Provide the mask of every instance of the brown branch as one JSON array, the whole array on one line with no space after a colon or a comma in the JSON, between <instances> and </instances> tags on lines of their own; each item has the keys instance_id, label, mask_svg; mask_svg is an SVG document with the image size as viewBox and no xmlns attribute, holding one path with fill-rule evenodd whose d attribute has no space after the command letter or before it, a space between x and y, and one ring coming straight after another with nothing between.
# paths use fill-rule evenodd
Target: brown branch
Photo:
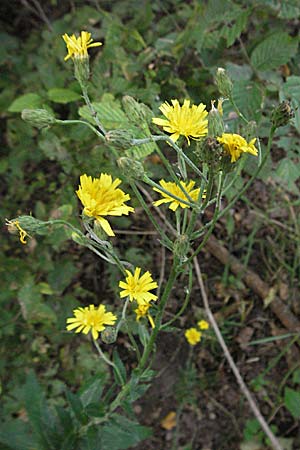
<instances>
[{"instance_id":1,"label":"brown branch","mask_svg":"<svg viewBox=\"0 0 300 450\"><path fill-rule=\"evenodd\" d=\"M231 271L235 274L240 276L247 285L249 287L259 296L264 300L267 298L270 293L270 288L256 273L249 269L246 269L239 261L236 257L232 256L226 248L220 244L214 236L211 236L206 244L205 249L209 251L213 256L225 265L228 265ZM300 322L291 311L288 305L283 302L280 298L274 295L274 297L271 301L269 306L272 311L287 329L292 332L300 332Z\"/></svg>"},{"instance_id":2,"label":"brown branch","mask_svg":"<svg viewBox=\"0 0 300 450\"><path fill-rule=\"evenodd\" d=\"M263 430L270 440L271 443L274 450L283 450L280 444L275 436L271 430L268 424L262 415L257 405L243 379L233 359L225 342L215 319L210 309L207 295L204 286L199 264L196 256L193 260L195 268L197 279L200 289L202 297L205 310L208 318L210 322L221 347L228 362L234 374L243 394L244 394L255 417L260 424Z\"/></svg>"}]
</instances>

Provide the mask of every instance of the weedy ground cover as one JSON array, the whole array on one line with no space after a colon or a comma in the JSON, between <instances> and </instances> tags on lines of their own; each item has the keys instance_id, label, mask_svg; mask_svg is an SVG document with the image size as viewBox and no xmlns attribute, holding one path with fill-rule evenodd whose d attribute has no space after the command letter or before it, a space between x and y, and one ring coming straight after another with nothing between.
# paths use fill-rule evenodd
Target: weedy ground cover
<instances>
[{"instance_id":1,"label":"weedy ground cover","mask_svg":"<svg viewBox=\"0 0 300 450\"><path fill-rule=\"evenodd\" d=\"M25 3L20 12L3 3L4 28L0 58L3 73L0 100L4 132L0 170L3 177L1 212L5 240L1 250L1 368L2 402L0 440L3 449L95 449L161 448L245 450L262 448L295 449L300 447L298 431L300 413L299 340L299 149L299 7L297 2L242 1L144 2L130 1L60 4Z\"/></svg>"}]
</instances>

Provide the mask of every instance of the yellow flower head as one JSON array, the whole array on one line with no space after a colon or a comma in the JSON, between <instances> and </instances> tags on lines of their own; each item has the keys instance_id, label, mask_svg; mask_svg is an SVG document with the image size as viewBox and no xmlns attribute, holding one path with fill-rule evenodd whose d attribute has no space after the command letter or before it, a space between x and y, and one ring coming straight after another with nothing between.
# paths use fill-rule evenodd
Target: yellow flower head
<instances>
[{"instance_id":1,"label":"yellow flower head","mask_svg":"<svg viewBox=\"0 0 300 450\"><path fill-rule=\"evenodd\" d=\"M199 324L197 324L200 329L201 330L205 330L209 329L209 324L208 322L204 320L201 320L197 323Z\"/></svg>"},{"instance_id":2,"label":"yellow flower head","mask_svg":"<svg viewBox=\"0 0 300 450\"><path fill-rule=\"evenodd\" d=\"M81 35L77 38L73 33L72 37L65 33L62 37L66 44L68 52L67 56L63 59L68 60L70 57L75 58L88 58L88 54L87 49L93 47L101 46L102 44L101 42L97 42L91 43L94 41L91 37L91 33L85 31L81 31Z\"/></svg>"},{"instance_id":3,"label":"yellow flower head","mask_svg":"<svg viewBox=\"0 0 300 450\"><path fill-rule=\"evenodd\" d=\"M126 270L127 277L126 278L126 282L120 281L118 286L123 289L120 293L120 297L123 298L129 296L130 301L135 300L137 301L138 305L144 305L148 303L152 300L155 301L157 300L157 296L149 292L149 291L158 287L157 283L153 281L152 277L149 271L145 272L140 278L141 268L137 267L133 275L129 270Z\"/></svg>"},{"instance_id":4,"label":"yellow flower head","mask_svg":"<svg viewBox=\"0 0 300 450\"><path fill-rule=\"evenodd\" d=\"M89 305L88 307L79 307L73 311L75 317L67 319L67 323L66 330L72 330L76 328L75 332L78 333L83 332L81 333L87 334L91 331L94 340L98 339L99 332L103 331L106 325L114 325L117 318L114 314L110 312L106 312L106 307L100 304L98 308L93 305Z\"/></svg>"},{"instance_id":5,"label":"yellow flower head","mask_svg":"<svg viewBox=\"0 0 300 450\"><path fill-rule=\"evenodd\" d=\"M202 333L195 328L190 328L185 331L185 336L189 344L193 346L200 342L201 340Z\"/></svg>"},{"instance_id":6,"label":"yellow flower head","mask_svg":"<svg viewBox=\"0 0 300 450\"><path fill-rule=\"evenodd\" d=\"M176 211L179 206L182 208L189 208L190 206L176 199L164 192L157 188L153 188L153 190L159 192L163 198L152 203L154 206L158 206L164 203L170 203L169 207L172 211ZM160 180L159 184L167 191L174 195L174 196L178 197L186 202L189 202L189 200L180 188L180 187L173 182L167 182L163 180ZM195 183L194 181L190 181L187 183L180 181L180 184L194 201L197 202L199 196L200 188L193 189ZM205 194L203 194L203 198L205 198Z\"/></svg>"},{"instance_id":7,"label":"yellow flower head","mask_svg":"<svg viewBox=\"0 0 300 450\"><path fill-rule=\"evenodd\" d=\"M143 317L147 316L152 328L155 328L155 325L152 317L148 311L151 306L151 304L150 303L147 303L143 304L139 304L137 309L133 310L136 314L136 320L138 321Z\"/></svg>"},{"instance_id":8,"label":"yellow flower head","mask_svg":"<svg viewBox=\"0 0 300 450\"><path fill-rule=\"evenodd\" d=\"M232 163L237 161L241 155L241 154L245 152L257 156L258 151L254 145L257 138L252 139L248 144L244 138L237 134L223 133L221 137L217 137L218 142L222 144L224 149L227 154L231 156L231 161Z\"/></svg>"},{"instance_id":9,"label":"yellow flower head","mask_svg":"<svg viewBox=\"0 0 300 450\"><path fill-rule=\"evenodd\" d=\"M19 232L19 236L20 242L23 244L27 244L26 237L29 236L27 232L21 227L18 220L12 221L6 220L6 224L8 227L8 231L14 234L17 232Z\"/></svg>"},{"instance_id":10,"label":"yellow flower head","mask_svg":"<svg viewBox=\"0 0 300 450\"><path fill-rule=\"evenodd\" d=\"M121 189L117 188L122 181L118 178L113 181L111 175L105 174L102 173L99 178L93 178L85 174L80 177L80 183L79 188L76 192L84 207L83 212L84 215L95 218L108 236L114 236L114 233L110 226L109 222L103 216L111 215L114 216L128 215L130 212L134 212L134 208L125 205L125 202L130 199L129 195L124 193Z\"/></svg>"},{"instance_id":11,"label":"yellow flower head","mask_svg":"<svg viewBox=\"0 0 300 450\"><path fill-rule=\"evenodd\" d=\"M180 134L187 138L188 144L189 146L190 144L189 136L194 139L198 139L206 135L208 131L208 121L206 117L208 113L204 104L200 103L198 106L194 105L190 106L190 100L184 100L182 107L177 100L171 100L172 106L167 101L161 105L159 109L167 119L157 118L153 118L151 122L163 127L164 131L171 133L171 137L174 142L178 141Z\"/></svg>"}]
</instances>

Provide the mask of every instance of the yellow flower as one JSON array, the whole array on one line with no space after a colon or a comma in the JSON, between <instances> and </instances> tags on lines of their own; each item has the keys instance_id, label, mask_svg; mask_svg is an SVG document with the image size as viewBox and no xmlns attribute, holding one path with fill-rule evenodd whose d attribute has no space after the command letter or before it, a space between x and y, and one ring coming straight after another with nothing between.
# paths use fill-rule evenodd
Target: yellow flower
<instances>
[{"instance_id":1,"label":"yellow flower","mask_svg":"<svg viewBox=\"0 0 300 450\"><path fill-rule=\"evenodd\" d=\"M138 321L143 317L147 316L152 328L155 328L155 325L152 317L148 311L151 306L151 304L150 303L147 303L143 304L139 304L137 309L133 310L136 314L136 320Z\"/></svg>"},{"instance_id":2,"label":"yellow flower","mask_svg":"<svg viewBox=\"0 0 300 450\"><path fill-rule=\"evenodd\" d=\"M241 155L241 154L245 152L257 156L258 151L254 145L257 138L252 139L248 144L244 138L237 134L223 133L221 137L217 137L217 140L222 144L224 149L227 154L231 156L231 161L232 163L237 161Z\"/></svg>"},{"instance_id":3,"label":"yellow flower","mask_svg":"<svg viewBox=\"0 0 300 450\"><path fill-rule=\"evenodd\" d=\"M113 181L111 175L101 173L100 178L93 178L85 174L80 177L80 183L79 188L76 192L84 207L83 212L84 215L95 218L107 235L111 236L115 235L108 221L102 217L109 215L116 216L127 215L131 212L134 212L134 208L125 205L125 202L130 199L129 195L124 193L121 189L117 188L121 182L121 180L117 178Z\"/></svg>"},{"instance_id":4,"label":"yellow flower","mask_svg":"<svg viewBox=\"0 0 300 450\"><path fill-rule=\"evenodd\" d=\"M205 330L209 329L209 324L208 322L204 320L201 320L197 323L199 324L197 324L200 329L201 330Z\"/></svg>"},{"instance_id":5,"label":"yellow flower","mask_svg":"<svg viewBox=\"0 0 300 450\"><path fill-rule=\"evenodd\" d=\"M149 271L145 272L140 278L141 268L137 267L133 275L129 270L126 270L127 277L126 278L126 283L122 281L119 282L119 287L123 289L120 293L120 297L123 298L129 296L130 301L135 300L137 301L138 305L144 305L148 303L152 300L155 301L157 300L157 296L149 292L149 291L158 287L157 283L153 281L152 277Z\"/></svg>"},{"instance_id":6,"label":"yellow flower","mask_svg":"<svg viewBox=\"0 0 300 450\"><path fill-rule=\"evenodd\" d=\"M100 304L98 308L93 305L89 305L88 307L79 307L73 311L75 317L67 319L67 323L66 330L72 330L76 328L75 332L78 333L83 332L81 333L87 334L91 331L94 340L98 339L99 332L103 331L105 329L105 325L114 325L117 318L114 314L110 312L106 312L106 307Z\"/></svg>"},{"instance_id":7,"label":"yellow flower","mask_svg":"<svg viewBox=\"0 0 300 450\"><path fill-rule=\"evenodd\" d=\"M101 46L102 44L101 42L97 42L91 43L94 41L91 37L91 33L85 31L81 31L81 35L77 38L73 33L72 37L65 33L62 37L66 44L68 52L67 56L63 59L68 60L70 57L75 58L87 58L88 54L87 49L93 47Z\"/></svg>"},{"instance_id":8,"label":"yellow flower","mask_svg":"<svg viewBox=\"0 0 300 450\"><path fill-rule=\"evenodd\" d=\"M200 103L198 106L194 105L190 106L190 100L184 100L182 107L177 100L171 100L172 106L167 101L161 105L159 109L167 119L157 118L153 118L152 122L162 127L166 132L171 133L171 137L174 142L178 140L180 135L185 136L188 142L188 146L190 144L189 136L194 139L198 139L206 135L208 131L208 121L206 117L208 113L204 104Z\"/></svg>"},{"instance_id":9,"label":"yellow flower","mask_svg":"<svg viewBox=\"0 0 300 450\"><path fill-rule=\"evenodd\" d=\"M200 342L201 340L202 333L195 328L190 328L185 331L185 336L189 344L193 346Z\"/></svg>"},{"instance_id":10,"label":"yellow flower","mask_svg":"<svg viewBox=\"0 0 300 450\"><path fill-rule=\"evenodd\" d=\"M152 203L154 206L158 206L164 203L170 203L169 207L172 211L176 211L179 205L182 208L189 208L190 206L174 198L157 188L153 188L153 190L160 193L163 198ZM159 184L166 190L172 194L178 197L186 202L190 202L186 196L182 191L180 187L173 182L167 182L163 180L160 180ZM194 181L190 181L187 183L180 181L180 184L194 201L197 202L200 190L199 188L193 189L195 183ZM205 198L205 192L202 197Z\"/></svg>"},{"instance_id":11,"label":"yellow flower","mask_svg":"<svg viewBox=\"0 0 300 450\"><path fill-rule=\"evenodd\" d=\"M27 232L21 227L18 220L12 221L6 220L6 224L8 227L8 231L14 234L18 231L19 232L19 236L20 242L23 244L27 244L26 237L29 236Z\"/></svg>"}]
</instances>

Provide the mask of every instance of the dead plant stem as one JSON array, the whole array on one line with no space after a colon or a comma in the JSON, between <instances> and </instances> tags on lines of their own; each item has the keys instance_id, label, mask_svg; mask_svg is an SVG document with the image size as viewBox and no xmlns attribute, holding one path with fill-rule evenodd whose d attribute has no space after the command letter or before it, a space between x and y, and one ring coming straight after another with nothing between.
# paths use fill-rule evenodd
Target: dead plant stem
<instances>
[{"instance_id":1,"label":"dead plant stem","mask_svg":"<svg viewBox=\"0 0 300 450\"><path fill-rule=\"evenodd\" d=\"M275 436L271 430L268 424L262 415L257 405L243 379L238 368L235 363L224 340L216 321L211 311L209 304L207 295L205 289L199 264L196 256L193 261L194 263L197 279L200 289L206 313L221 347L228 362L234 374L243 394L244 394L255 417L260 424L263 430L269 439L274 450L283 450L280 444Z\"/></svg>"}]
</instances>

